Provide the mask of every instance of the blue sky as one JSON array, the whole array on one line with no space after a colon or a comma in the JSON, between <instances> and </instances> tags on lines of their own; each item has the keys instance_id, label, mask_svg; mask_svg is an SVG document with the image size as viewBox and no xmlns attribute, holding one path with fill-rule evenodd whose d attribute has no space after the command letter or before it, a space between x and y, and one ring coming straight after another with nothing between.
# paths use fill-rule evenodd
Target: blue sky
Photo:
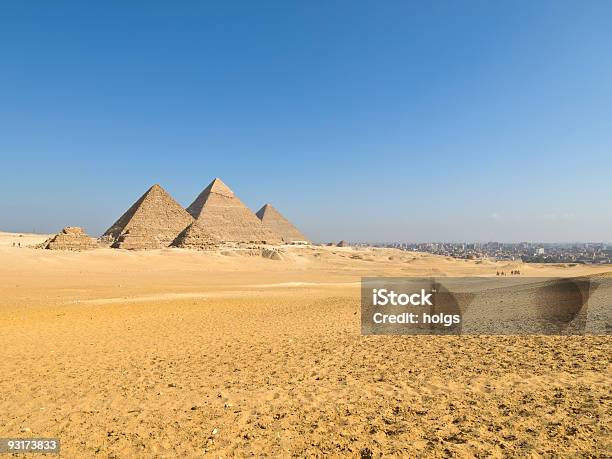
<instances>
[{"instance_id":1,"label":"blue sky","mask_svg":"<svg viewBox=\"0 0 612 459\"><path fill-rule=\"evenodd\" d=\"M100 234L153 183L160 183L185 207L218 175L254 210L269 201L315 240L469 240L612 241L612 1L540 1L326 2L1 2L0 14L0 230L54 232L67 225L82 226L92 234Z\"/></svg>"}]
</instances>

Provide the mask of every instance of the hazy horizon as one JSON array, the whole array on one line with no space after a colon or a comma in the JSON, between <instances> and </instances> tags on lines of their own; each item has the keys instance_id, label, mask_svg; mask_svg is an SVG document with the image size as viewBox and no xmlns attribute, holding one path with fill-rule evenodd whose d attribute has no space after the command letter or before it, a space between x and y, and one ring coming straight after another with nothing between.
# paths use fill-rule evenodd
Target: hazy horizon
<instances>
[{"instance_id":1,"label":"hazy horizon","mask_svg":"<svg viewBox=\"0 0 612 459\"><path fill-rule=\"evenodd\" d=\"M0 231L53 233L65 226L80 226L93 235L100 235L154 183L159 183L185 208L215 176L221 178L253 212L269 202L314 241L412 241L603 242L612 241L612 154L612 30L609 26L612 4L604 1L476 2L467 3L343 2L308 4L225 2L217 4L184 1L177 5L150 2L145 9L117 2L98 4L63 2L50 4L6 3L0 6L0 153Z\"/></svg>"}]
</instances>

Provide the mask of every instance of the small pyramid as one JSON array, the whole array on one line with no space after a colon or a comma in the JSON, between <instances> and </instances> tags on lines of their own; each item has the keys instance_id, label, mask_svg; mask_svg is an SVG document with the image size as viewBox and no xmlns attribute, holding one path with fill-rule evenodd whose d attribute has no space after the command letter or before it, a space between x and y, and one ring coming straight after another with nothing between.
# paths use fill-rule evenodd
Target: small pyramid
<instances>
[{"instance_id":1,"label":"small pyramid","mask_svg":"<svg viewBox=\"0 0 612 459\"><path fill-rule=\"evenodd\" d=\"M43 247L46 249L55 250L68 250L77 251L94 249L98 247L96 240L87 235L81 227L65 227L61 232L55 235L46 241L45 242Z\"/></svg>"},{"instance_id":2,"label":"small pyramid","mask_svg":"<svg viewBox=\"0 0 612 459\"><path fill-rule=\"evenodd\" d=\"M112 247L130 249L150 249L168 247L185 228L193 222L193 218L160 186L156 184L148 190L106 231L102 238L113 239Z\"/></svg>"},{"instance_id":3,"label":"small pyramid","mask_svg":"<svg viewBox=\"0 0 612 459\"><path fill-rule=\"evenodd\" d=\"M188 248L202 250L212 250L218 248L220 244L219 238L211 234L199 220L196 220L178 235L178 236L172 244L173 247Z\"/></svg>"},{"instance_id":4,"label":"small pyramid","mask_svg":"<svg viewBox=\"0 0 612 459\"><path fill-rule=\"evenodd\" d=\"M300 242L310 242L303 234L279 212L270 204L265 204L256 214L265 226L277 234L281 236L282 240L287 243Z\"/></svg>"},{"instance_id":5,"label":"small pyramid","mask_svg":"<svg viewBox=\"0 0 612 459\"><path fill-rule=\"evenodd\" d=\"M250 209L244 205L228 186L223 183L219 178L215 178L202 192L187 209L190 215L197 220L206 231L223 242L256 243L278 244L282 242L281 237L265 227Z\"/></svg>"}]
</instances>

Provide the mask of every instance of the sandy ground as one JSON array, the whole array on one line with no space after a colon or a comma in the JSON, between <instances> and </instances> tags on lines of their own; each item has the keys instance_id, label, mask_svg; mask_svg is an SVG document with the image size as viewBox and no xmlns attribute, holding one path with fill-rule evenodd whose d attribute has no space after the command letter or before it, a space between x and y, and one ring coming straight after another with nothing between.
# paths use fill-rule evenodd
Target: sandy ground
<instances>
[{"instance_id":1,"label":"sandy ground","mask_svg":"<svg viewBox=\"0 0 612 459\"><path fill-rule=\"evenodd\" d=\"M612 270L608 267L551 267L469 262L422 254L406 254L393 250L321 248L289 248L281 261L224 253L206 253L174 249L140 252L105 249L78 253L12 248L16 235L1 233L0 248L0 437L60 437L63 457L324 457L335 456L366 457L485 457L610 457L612 345L609 337L457 337L359 336L359 277L389 275L492 275L496 269L520 268L526 276L583 275ZM32 244L47 236L23 235Z\"/></svg>"}]
</instances>

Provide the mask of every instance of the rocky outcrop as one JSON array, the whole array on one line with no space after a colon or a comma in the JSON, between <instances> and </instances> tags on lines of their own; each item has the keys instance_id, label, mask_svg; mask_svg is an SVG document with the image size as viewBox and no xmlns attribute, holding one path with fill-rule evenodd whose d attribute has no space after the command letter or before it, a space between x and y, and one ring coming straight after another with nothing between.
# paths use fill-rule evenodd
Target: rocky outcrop
<instances>
[{"instance_id":1,"label":"rocky outcrop","mask_svg":"<svg viewBox=\"0 0 612 459\"><path fill-rule=\"evenodd\" d=\"M276 260L278 261L283 260L283 258L280 251L273 249L268 248L265 248L261 249L261 256L264 258L272 260Z\"/></svg>"}]
</instances>

